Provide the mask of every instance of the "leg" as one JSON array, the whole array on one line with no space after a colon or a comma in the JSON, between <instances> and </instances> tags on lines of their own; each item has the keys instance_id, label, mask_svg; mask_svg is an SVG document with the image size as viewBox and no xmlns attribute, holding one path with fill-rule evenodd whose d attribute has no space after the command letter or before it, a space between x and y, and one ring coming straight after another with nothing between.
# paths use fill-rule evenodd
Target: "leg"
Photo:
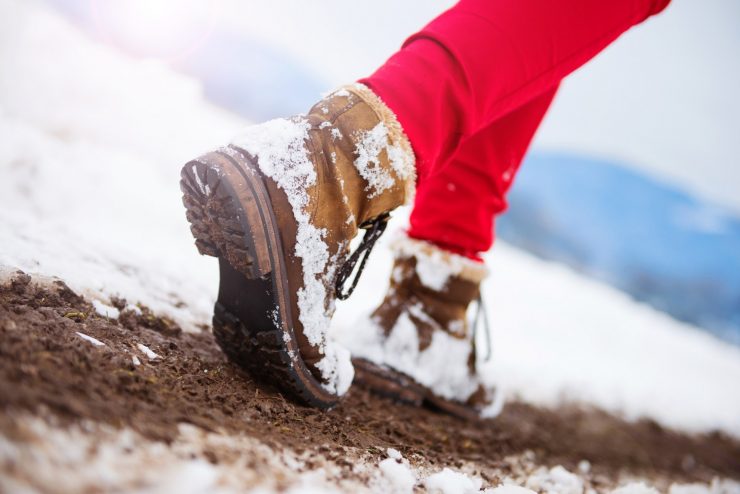
<instances>
[{"instance_id":1,"label":"leg","mask_svg":"<svg viewBox=\"0 0 740 494\"><path fill-rule=\"evenodd\" d=\"M612 2L585 0L570 0L555 2L548 0L463 0L407 40L402 48L371 76L362 81L377 93L396 113L414 148L419 174L423 178L436 163L446 163L454 153L460 141L556 86L565 76L582 65L631 27L663 9L669 0L623 0Z\"/></svg>"},{"instance_id":2,"label":"leg","mask_svg":"<svg viewBox=\"0 0 740 494\"><path fill-rule=\"evenodd\" d=\"M493 242L493 218L507 207L505 196L528 147L557 90L551 89L526 105L492 123L487 127L461 143L453 158L433 173L419 186L410 220L409 237L425 240L458 254L478 259L479 254L488 250Z\"/></svg>"}]
</instances>

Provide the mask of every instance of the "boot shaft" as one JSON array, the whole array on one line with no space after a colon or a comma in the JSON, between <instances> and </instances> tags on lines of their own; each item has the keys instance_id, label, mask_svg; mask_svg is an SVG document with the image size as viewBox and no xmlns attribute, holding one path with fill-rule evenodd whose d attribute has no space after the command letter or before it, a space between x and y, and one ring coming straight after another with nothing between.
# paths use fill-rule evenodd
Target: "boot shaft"
<instances>
[{"instance_id":1,"label":"boot shaft","mask_svg":"<svg viewBox=\"0 0 740 494\"><path fill-rule=\"evenodd\" d=\"M405 313L415 324L419 337L420 351L427 347L435 330L441 330L458 339L470 340L471 336L467 321L467 311L471 302L478 299L480 292L480 284L487 274L487 269L483 264L443 250L429 243L404 236L397 239L392 246L395 257L389 290L383 302L373 313L373 317L386 332L390 332L401 315Z\"/></svg>"},{"instance_id":2,"label":"boot shaft","mask_svg":"<svg viewBox=\"0 0 740 494\"><path fill-rule=\"evenodd\" d=\"M311 126L309 145L320 175L318 181L323 197L316 212L318 217L337 216L337 206L346 208L345 224L361 227L381 215L412 201L416 182L415 160L412 148L395 116L372 91L360 84L353 84L336 91L313 106L306 117Z\"/></svg>"}]
</instances>

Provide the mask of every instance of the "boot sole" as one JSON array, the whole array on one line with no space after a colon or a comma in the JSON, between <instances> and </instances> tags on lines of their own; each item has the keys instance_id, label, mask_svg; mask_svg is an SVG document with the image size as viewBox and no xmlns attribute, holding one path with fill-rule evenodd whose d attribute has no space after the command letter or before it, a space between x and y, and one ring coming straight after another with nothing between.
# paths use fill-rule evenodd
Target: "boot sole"
<instances>
[{"instance_id":1,"label":"boot sole","mask_svg":"<svg viewBox=\"0 0 740 494\"><path fill-rule=\"evenodd\" d=\"M220 284L213 319L213 333L218 344L230 359L245 369L258 380L275 386L297 400L314 407L329 408L337 403L338 396L326 391L310 371L301 357L292 324L290 289L278 225L269 195L255 159L240 149L231 146L204 155L187 163L182 169L180 185L187 216L199 253L219 258Z\"/></svg>"},{"instance_id":2,"label":"boot sole","mask_svg":"<svg viewBox=\"0 0 740 494\"><path fill-rule=\"evenodd\" d=\"M355 368L355 382L369 389L376 394L404 403L419 407L424 406L469 421L478 421L483 420L475 410L461 403L436 396L430 389L418 383L411 377L388 367L379 365L362 358L351 359Z\"/></svg>"}]
</instances>

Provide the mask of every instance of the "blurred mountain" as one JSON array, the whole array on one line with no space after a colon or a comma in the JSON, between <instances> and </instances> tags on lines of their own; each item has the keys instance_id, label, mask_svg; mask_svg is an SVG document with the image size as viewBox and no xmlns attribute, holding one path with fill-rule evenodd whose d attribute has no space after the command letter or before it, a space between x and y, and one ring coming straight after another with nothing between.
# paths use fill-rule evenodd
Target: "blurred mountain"
<instances>
[{"instance_id":1,"label":"blurred mountain","mask_svg":"<svg viewBox=\"0 0 740 494\"><path fill-rule=\"evenodd\" d=\"M497 234L499 238L548 260L562 262L585 274L595 277L621 289L632 296L680 319L706 328L721 338L740 344L740 220L728 210L619 164L578 155L536 152L527 158L509 196L510 208L498 221Z\"/></svg>"}]
</instances>

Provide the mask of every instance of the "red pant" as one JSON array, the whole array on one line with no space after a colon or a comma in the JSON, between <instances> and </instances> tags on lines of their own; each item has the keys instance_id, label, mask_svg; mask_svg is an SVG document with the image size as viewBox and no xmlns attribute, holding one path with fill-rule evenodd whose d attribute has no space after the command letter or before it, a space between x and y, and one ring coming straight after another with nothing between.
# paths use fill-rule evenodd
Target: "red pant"
<instances>
[{"instance_id":1,"label":"red pant","mask_svg":"<svg viewBox=\"0 0 740 494\"><path fill-rule=\"evenodd\" d=\"M665 8L670 0L560 0L462 0L407 40L401 49L371 76L361 81L373 89L397 115L413 146L417 159L419 181L409 234L473 258L490 248L493 240L493 217L506 208L505 195L529 145L562 79L594 56L629 28Z\"/></svg>"}]
</instances>

